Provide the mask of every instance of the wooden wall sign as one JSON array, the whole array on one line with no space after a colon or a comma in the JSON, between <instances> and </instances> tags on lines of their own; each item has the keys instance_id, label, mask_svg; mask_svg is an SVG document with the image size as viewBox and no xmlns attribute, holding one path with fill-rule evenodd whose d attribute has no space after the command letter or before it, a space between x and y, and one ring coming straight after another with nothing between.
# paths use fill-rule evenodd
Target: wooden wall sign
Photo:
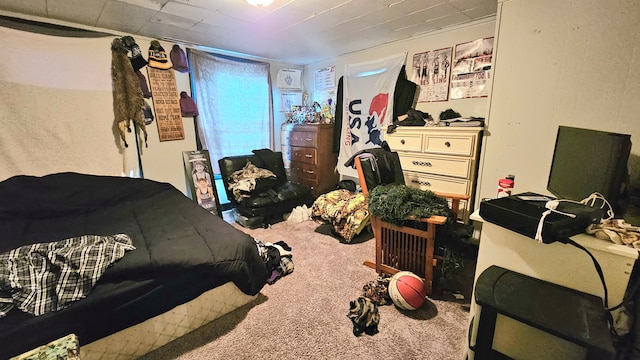
<instances>
[{"instance_id":1,"label":"wooden wall sign","mask_svg":"<svg viewBox=\"0 0 640 360\"><path fill-rule=\"evenodd\" d=\"M179 94L176 83L175 74L173 69L164 70L147 67L150 88L151 90L156 122L160 141L184 140L185 136L179 100Z\"/></svg>"}]
</instances>

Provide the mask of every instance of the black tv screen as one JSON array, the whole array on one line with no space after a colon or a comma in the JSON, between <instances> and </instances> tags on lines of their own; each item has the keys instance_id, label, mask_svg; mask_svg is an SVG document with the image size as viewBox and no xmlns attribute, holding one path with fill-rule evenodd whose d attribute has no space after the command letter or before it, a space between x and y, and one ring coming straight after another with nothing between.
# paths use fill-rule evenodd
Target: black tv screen
<instances>
[{"instance_id":1,"label":"black tv screen","mask_svg":"<svg viewBox=\"0 0 640 360\"><path fill-rule=\"evenodd\" d=\"M624 213L628 199L628 168L627 164L631 148L631 135L564 126L559 126L557 134L553 157L547 188L556 198L580 201L595 193L601 193L607 200L611 206L616 218L621 218Z\"/></svg>"}]
</instances>

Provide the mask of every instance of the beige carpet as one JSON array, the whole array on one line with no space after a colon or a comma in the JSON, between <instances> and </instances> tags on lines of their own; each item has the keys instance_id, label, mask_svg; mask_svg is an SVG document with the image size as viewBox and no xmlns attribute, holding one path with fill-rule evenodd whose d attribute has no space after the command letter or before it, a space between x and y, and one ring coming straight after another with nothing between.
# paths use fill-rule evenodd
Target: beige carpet
<instances>
[{"instance_id":1,"label":"beige carpet","mask_svg":"<svg viewBox=\"0 0 640 360\"><path fill-rule=\"evenodd\" d=\"M361 293L363 285L377 277L375 271L362 265L363 260L373 258L375 242L367 232L350 243L346 243L326 234L326 227L312 221L300 223L281 222L268 229L247 229L236 226L243 231L264 242L284 241L292 248L295 270L272 285L265 285L257 300L147 355L142 359L323 359L464 359L467 347L467 332L469 320L468 298L462 301L430 299L417 311L401 311L392 305L380 307L379 333L372 336L364 334L358 337L353 335L351 322L347 317L350 300L356 299Z\"/></svg>"}]
</instances>

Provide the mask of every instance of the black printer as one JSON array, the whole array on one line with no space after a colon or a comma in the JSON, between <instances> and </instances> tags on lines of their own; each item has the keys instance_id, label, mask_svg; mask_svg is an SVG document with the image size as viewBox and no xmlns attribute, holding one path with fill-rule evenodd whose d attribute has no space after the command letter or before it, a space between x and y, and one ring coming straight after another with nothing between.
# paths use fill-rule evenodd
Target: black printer
<instances>
[{"instance_id":1,"label":"black printer","mask_svg":"<svg viewBox=\"0 0 640 360\"><path fill-rule=\"evenodd\" d=\"M551 243L556 241L565 242L569 237L584 232L588 225L601 222L603 214L602 209L592 207L569 200L557 200L553 198L535 193L528 192L495 199L485 200L480 203L479 215L485 220L534 239L538 239L545 243Z\"/></svg>"}]
</instances>

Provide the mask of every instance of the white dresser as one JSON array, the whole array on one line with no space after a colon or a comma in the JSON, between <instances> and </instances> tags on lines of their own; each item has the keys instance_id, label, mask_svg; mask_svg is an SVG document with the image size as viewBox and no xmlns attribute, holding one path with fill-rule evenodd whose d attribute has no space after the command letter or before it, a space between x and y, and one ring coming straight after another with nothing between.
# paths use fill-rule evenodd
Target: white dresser
<instances>
[{"instance_id":1,"label":"white dresser","mask_svg":"<svg viewBox=\"0 0 640 360\"><path fill-rule=\"evenodd\" d=\"M389 135L384 128L385 138L392 151L398 152L403 170L406 184L424 190L469 195L469 201L461 202L460 217L466 223L473 209L477 171L478 158L483 128L477 127L422 127L407 126L398 128Z\"/></svg>"}]
</instances>

